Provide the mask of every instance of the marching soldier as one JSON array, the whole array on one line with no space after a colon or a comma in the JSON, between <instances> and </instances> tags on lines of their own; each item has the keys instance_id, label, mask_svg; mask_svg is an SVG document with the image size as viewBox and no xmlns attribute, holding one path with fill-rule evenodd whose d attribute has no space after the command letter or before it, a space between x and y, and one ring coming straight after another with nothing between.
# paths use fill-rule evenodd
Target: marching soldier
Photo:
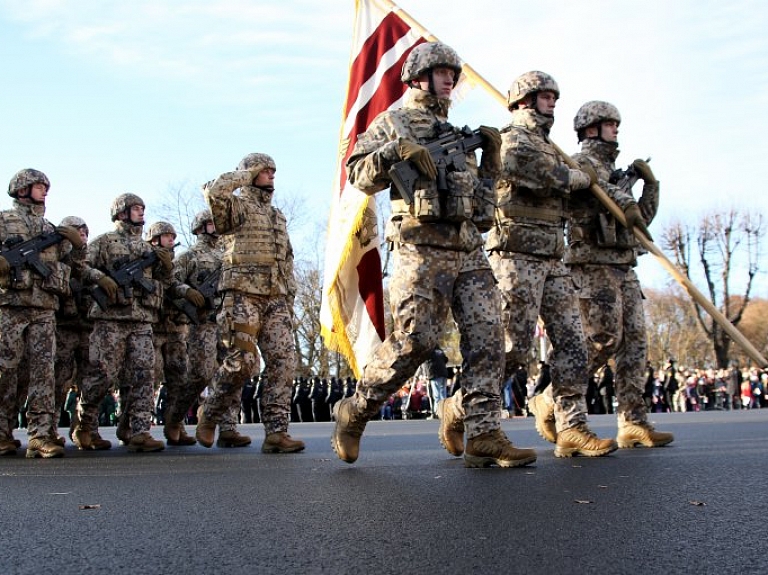
<instances>
[{"instance_id":1,"label":"marching soldier","mask_svg":"<svg viewBox=\"0 0 768 575\"><path fill-rule=\"evenodd\" d=\"M288 434L291 398L291 383L296 365L291 309L297 288L293 274L293 251L287 231L286 219L280 210L272 206L276 165L268 154L252 153L243 158L235 171L222 174L204 188L205 196L211 211L214 227L225 247L219 288L223 295L222 307L217 319L225 352L224 360L214 376L213 390L201 407L195 438L207 448L214 444L216 426L223 422L228 412L238 410L245 381L258 373L259 354L264 358L266 383L262 399L265 436L261 449L263 453L289 453L303 450L306 445ZM233 430L220 428L220 440L223 432L230 434Z\"/></svg>"},{"instance_id":2,"label":"marching soldier","mask_svg":"<svg viewBox=\"0 0 768 575\"><path fill-rule=\"evenodd\" d=\"M403 108L379 115L359 138L347 164L351 184L370 196L389 187L392 210L386 236L394 253L395 270L389 287L395 329L367 363L355 394L335 404L332 445L340 459L351 464L358 459L361 436L368 421L377 417L388 397L402 387L437 346L450 308L461 332L461 350L464 360L463 391L438 405L441 423L439 434L442 443L453 456L463 455L467 467L499 466L512 467L533 463L537 457L532 450L515 448L500 428L500 389L503 361L499 298L488 262L483 252L481 232L488 230L493 216L492 186L499 169L499 134L494 128L481 127L483 157L478 171L474 152L465 155L466 167L446 174L447 193L437 192L437 168L425 145L441 136L457 133L447 122L451 94L458 81L463 66L454 49L436 41L415 46L404 63L401 80L410 87ZM419 172L411 205L406 204L392 186L389 169L400 160L408 160Z\"/></svg>"},{"instance_id":3,"label":"marching soldier","mask_svg":"<svg viewBox=\"0 0 768 575\"><path fill-rule=\"evenodd\" d=\"M647 357L647 339L640 284L634 270L639 247L633 233L635 226L650 238L647 228L658 210L659 184L647 162L639 159L633 162L631 168L644 183L641 197L636 201L632 194L632 181L622 177L617 183L612 178L618 153L618 131L621 119L618 109L607 101L590 101L581 106L574 119L574 128L581 143L581 152L573 156L576 163L596 171L600 185L624 212L628 227L621 226L591 192L586 190L571 194L569 210L569 234L565 260L581 288L580 306L589 359L589 372L593 373L615 355L616 363L614 387L618 404L618 446L624 448L637 446L658 447L671 443L675 437L670 433L656 431L647 420L647 408L643 398Z\"/></svg>"},{"instance_id":4,"label":"marching soldier","mask_svg":"<svg viewBox=\"0 0 768 575\"><path fill-rule=\"evenodd\" d=\"M77 229L69 226L54 227L44 216L46 199L51 183L43 172L32 169L24 169L15 174L9 184L8 193L13 199L13 208L0 212L0 242L4 246L0 258L0 455L13 455L22 444L12 436L20 403L21 384L28 380L26 416L29 441L25 457L49 458L64 456L64 448L57 433L58 415L55 409L55 382L54 369L56 338L55 313L59 306L59 298L70 295L71 267L62 262L71 250L70 264L77 269L84 261L83 242ZM59 239L39 250L37 256L41 267L37 269L27 265L14 269L8 259L15 244L40 237L57 231L66 241ZM20 374L21 363L26 366L26 374Z\"/></svg>"},{"instance_id":5,"label":"marching soldier","mask_svg":"<svg viewBox=\"0 0 768 575\"><path fill-rule=\"evenodd\" d=\"M537 428L544 437L556 442L555 456L604 456L618 448L613 440L598 438L588 427L585 394L587 379L586 352L574 283L562 259L564 247L565 200L576 190L588 189L594 177L587 171L571 169L560 159L548 136L554 121L554 110L560 94L558 85L551 76L537 70L523 74L514 80L508 94L509 109L512 113L512 122L502 130L501 173L496 189L497 223L490 231L486 243L492 268L503 296L503 322L506 332L506 361L505 378L511 377L518 366L526 364L538 317L543 320L553 347L551 361L555 424L539 417L541 397L535 395L529 404L536 417Z\"/></svg>"},{"instance_id":6,"label":"marching soldier","mask_svg":"<svg viewBox=\"0 0 768 575\"><path fill-rule=\"evenodd\" d=\"M73 434L73 440L80 449L95 449L91 434L98 429L98 416L100 403L120 376L122 414L117 431L118 438L133 452L154 452L164 449L164 443L150 436L155 376L155 360L152 326L157 320L164 292L170 281L172 269L172 255L170 249L152 245L142 239L145 203L138 195L128 193L117 196L111 205L111 216L116 229L96 237L88 246L88 262L90 266L85 275L85 284L96 286L89 316L95 323L90 338L90 371L83 380L79 409L79 423ZM135 280L121 285L112 277L129 265L143 267ZM97 294L104 294L100 304Z\"/></svg>"}]
</instances>

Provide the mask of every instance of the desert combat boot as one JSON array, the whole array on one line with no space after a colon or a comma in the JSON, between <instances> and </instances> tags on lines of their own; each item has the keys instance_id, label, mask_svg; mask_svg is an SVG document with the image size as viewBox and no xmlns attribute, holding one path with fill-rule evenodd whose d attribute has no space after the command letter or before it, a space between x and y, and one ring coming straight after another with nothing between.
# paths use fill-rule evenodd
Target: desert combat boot
<instances>
[{"instance_id":1,"label":"desert combat boot","mask_svg":"<svg viewBox=\"0 0 768 575\"><path fill-rule=\"evenodd\" d=\"M527 465L536 461L537 457L534 450L516 448L501 430L497 429L480 435L474 438L468 439L464 456L465 467L488 467L495 464L500 467L517 467Z\"/></svg>"},{"instance_id":2,"label":"desert combat boot","mask_svg":"<svg viewBox=\"0 0 768 575\"><path fill-rule=\"evenodd\" d=\"M557 439L557 435L554 412L554 405L547 402L543 394L539 394L532 397L528 400L528 406L534 417L536 430L542 438L551 443L556 443Z\"/></svg>"},{"instance_id":3,"label":"desert combat boot","mask_svg":"<svg viewBox=\"0 0 768 575\"><path fill-rule=\"evenodd\" d=\"M26 458L35 458L39 457L44 458L64 457L64 447L48 438L42 439L31 439L28 444L26 452Z\"/></svg>"},{"instance_id":4,"label":"desert combat boot","mask_svg":"<svg viewBox=\"0 0 768 575\"><path fill-rule=\"evenodd\" d=\"M560 431L557 435L556 446L554 452L555 457L571 457L577 455L591 457L597 457L606 455L616 450L618 446L616 442L612 439L601 439L584 424L581 424L574 427Z\"/></svg>"},{"instance_id":5,"label":"desert combat boot","mask_svg":"<svg viewBox=\"0 0 768 575\"><path fill-rule=\"evenodd\" d=\"M0 442L0 456L10 455L16 455L17 449L21 446L17 446L13 440L9 439L2 439Z\"/></svg>"},{"instance_id":6,"label":"desert combat boot","mask_svg":"<svg viewBox=\"0 0 768 575\"><path fill-rule=\"evenodd\" d=\"M675 439L672 433L656 431L653 426L646 422L639 423L625 423L620 425L617 440L619 448L633 448L637 446L641 446L650 448L663 446L672 442Z\"/></svg>"},{"instance_id":7,"label":"desert combat boot","mask_svg":"<svg viewBox=\"0 0 768 575\"><path fill-rule=\"evenodd\" d=\"M451 455L458 457L464 453L464 423L456 404L456 395L437 402L436 410L440 423L438 434L440 442Z\"/></svg>"},{"instance_id":8,"label":"desert combat boot","mask_svg":"<svg viewBox=\"0 0 768 575\"><path fill-rule=\"evenodd\" d=\"M367 420L363 411L358 408L355 402L355 396L342 399L335 404L333 414L336 422L331 441L332 447L340 459L348 463L353 463L358 459L359 453L360 440L366 426Z\"/></svg>"},{"instance_id":9,"label":"desert combat boot","mask_svg":"<svg viewBox=\"0 0 768 575\"><path fill-rule=\"evenodd\" d=\"M275 432L266 436L261 448L262 453L292 453L301 451L305 449L305 445L303 441L294 439L286 432Z\"/></svg>"},{"instance_id":10,"label":"desert combat boot","mask_svg":"<svg viewBox=\"0 0 768 575\"><path fill-rule=\"evenodd\" d=\"M163 442L155 439L147 432L143 432L133 435L130 439L127 445L128 450L132 452L153 452L162 451L166 445Z\"/></svg>"},{"instance_id":11,"label":"desert combat boot","mask_svg":"<svg viewBox=\"0 0 768 575\"><path fill-rule=\"evenodd\" d=\"M205 416L202 407L198 409L198 423L196 429L195 437L198 442L205 447L208 448L212 447L214 443L215 437L216 424L208 420Z\"/></svg>"},{"instance_id":12,"label":"desert combat boot","mask_svg":"<svg viewBox=\"0 0 768 575\"><path fill-rule=\"evenodd\" d=\"M241 434L236 430L220 430L218 438L216 442L216 446L222 448L228 448L245 447L251 444L252 440L251 437Z\"/></svg>"},{"instance_id":13,"label":"desert combat boot","mask_svg":"<svg viewBox=\"0 0 768 575\"><path fill-rule=\"evenodd\" d=\"M186 433L185 427L183 423L165 423L163 431L168 445L177 446L186 446L195 445L197 441L192 437Z\"/></svg>"}]
</instances>

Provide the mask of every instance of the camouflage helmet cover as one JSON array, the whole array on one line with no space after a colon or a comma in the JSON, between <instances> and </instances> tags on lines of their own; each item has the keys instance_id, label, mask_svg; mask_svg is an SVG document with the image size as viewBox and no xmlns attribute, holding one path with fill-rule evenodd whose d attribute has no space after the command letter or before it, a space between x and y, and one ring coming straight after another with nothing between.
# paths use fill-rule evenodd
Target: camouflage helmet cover
<instances>
[{"instance_id":1,"label":"camouflage helmet cover","mask_svg":"<svg viewBox=\"0 0 768 575\"><path fill-rule=\"evenodd\" d=\"M34 184L39 183L45 185L48 190L50 187L50 181L44 173L38 170L29 168L27 169L22 169L14 175L10 181L8 191L8 195L14 198L18 198L18 192L25 189Z\"/></svg>"},{"instance_id":2,"label":"camouflage helmet cover","mask_svg":"<svg viewBox=\"0 0 768 575\"><path fill-rule=\"evenodd\" d=\"M612 120L620 124L621 118L618 109L613 105L604 101L589 101L582 105L579 109L574 119L574 130L577 132L600 122Z\"/></svg>"},{"instance_id":3,"label":"camouflage helmet cover","mask_svg":"<svg viewBox=\"0 0 768 575\"><path fill-rule=\"evenodd\" d=\"M456 73L454 81L454 86L457 82L462 69L462 63L456 52L450 47L440 42L428 42L420 44L413 48L404 62L401 73L401 80L406 84L418 78L427 71L436 67L445 67L453 69Z\"/></svg>"},{"instance_id":4,"label":"camouflage helmet cover","mask_svg":"<svg viewBox=\"0 0 768 575\"><path fill-rule=\"evenodd\" d=\"M276 171L276 165L272 157L263 153L252 153L245 156L240 162L237 167L237 170L255 170L257 173L264 169L268 168Z\"/></svg>"},{"instance_id":5,"label":"camouflage helmet cover","mask_svg":"<svg viewBox=\"0 0 768 575\"><path fill-rule=\"evenodd\" d=\"M150 225L146 236L148 241L151 241L163 234L172 234L175 238L177 234L176 233L175 229L171 223L163 221L158 221Z\"/></svg>"},{"instance_id":6,"label":"camouflage helmet cover","mask_svg":"<svg viewBox=\"0 0 768 575\"><path fill-rule=\"evenodd\" d=\"M85 220L77 216L67 216L61 220L59 226L70 226L78 229L85 228L86 235L89 235L89 230Z\"/></svg>"},{"instance_id":7,"label":"camouflage helmet cover","mask_svg":"<svg viewBox=\"0 0 768 575\"><path fill-rule=\"evenodd\" d=\"M190 231L193 235L197 235L200 233L206 222L213 221L212 213L211 213L210 209L204 209L196 214L191 222Z\"/></svg>"},{"instance_id":8,"label":"camouflage helmet cover","mask_svg":"<svg viewBox=\"0 0 768 575\"><path fill-rule=\"evenodd\" d=\"M129 193L125 193L120 195L113 200L111 208L111 215L112 221L118 220L118 215L131 207L131 206L138 205L145 207L143 200L137 195Z\"/></svg>"},{"instance_id":9,"label":"camouflage helmet cover","mask_svg":"<svg viewBox=\"0 0 768 575\"><path fill-rule=\"evenodd\" d=\"M559 87L553 77L541 71L531 71L521 75L514 80L508 92L507 103L510 110L517 106L517 104L529 95L543 91L550 91L555 93L556 98L560 97Z\"/></svg>"}]
</instances>

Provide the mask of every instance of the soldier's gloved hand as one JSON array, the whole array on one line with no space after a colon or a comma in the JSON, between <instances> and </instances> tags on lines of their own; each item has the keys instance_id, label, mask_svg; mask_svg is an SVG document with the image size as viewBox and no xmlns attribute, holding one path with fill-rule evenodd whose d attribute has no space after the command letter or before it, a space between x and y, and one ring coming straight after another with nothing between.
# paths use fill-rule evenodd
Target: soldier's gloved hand
<instances>
[{"instance_id":1,"label":"soldier's gloved hand","mask_svg":"<svg viewBox=\"0 0 768 575\"><path fill-rule=\"evenodd\" d=\"M73 226L60 226L56 227L56 232L57 232L72 244L72 247L77 250L81 248L85 245L82 239L78 230Z\"/></svg>"},{"instance_id":2,"label":"soldier's gloved hand","mask_svg":"<svg viewBox=\"0 0 768 575\"><path fill-rule=\"evenodd\" d=\"M172 271L173 267L173 258L172 251L167 248L159 247L160 246L153 248L161 264L166 271Z\"/></svg>"},{"instance_id":3,"label":"soldier's gloved hand","mask_svg":"<svg viewBox=\"0 0 768 575\"><path fill-rule=\"evenodd\" d=\"M497 154L499 153L501 146L501 138L499 130L495 128L487 126L480 126L478 129L483 140L482 147L484 153Z\"/></svg>"},{"instance_id":4,"label":"soldier's gloved hand","mask_svg":"<svg viewBox=\"0 0 768 575\"><path fill-rule=\"evenodd\" d=\"M110 277L106 275L99 279L97 283L100 288L105 292L108 298L111 302L115 302L117 294L118 286L116 282Z\"/></svg>"},{"instance_id":5,"label":"soldier's gloved hand","mask_svg":"<svg viewBox=\"0 0 768 575\"><path fill-rule=\"evenodd\" d=\"M580 190L589 188L592 182L590 175L586 172L579 169L568 169L568 188L571 190Z\"/></svg>"},{"instance_id":6,"label":"soldier's gloved hand","mask_svg":"<svg viewBox=\"0 0 768 575\"><path fill-rule=\"evenodd\" d=\"M421 145L405 139L400 138L398 142L398 154L401 159L411 161L416 167L418 171L428 179L433 180L437 180L437 169L433 160L427 148Z\"/></svg>"},{"instance_id":7,"label":"soldier's gloved hand","mask_svg":"<svg viewBox=\"0 0 768 575\"><path fill-rule=\"evenodd\" d=\"M642 180L647 183L654 183L657 181L648 163L641 159L636 159L632 164Z\"/></svg>"},{"instance_id":8,"label":"soldier's gloved hand","mask_svg":"<svg viewBox=\"0 0 768 575\"><path fill-rule=\"evenodd\" d=\"M634 228L641 230L646 237L653 242L653 238L647 228L645 221L637 204L632 204L625 209L624 213L626 221L626 226L630 234L634 235Z\"/></svg>"},{"instance_id":9,"label":"soldier's gloved hand","mask_svg":"<svg viewBox=\"0 0 768 575\"><path fill-rule=\"evenodd\" d=\"M193 288L189 288L184 295L185 298L197 307L203 307L205 304L205 298L202 293L197 290Z\"/></svg>"},{"instance_id":10,"label":"soldier's gloved hand","mask_svg":"<svg viewBox=\"0 0 768 575\"><path fill-rule=\"evenodd\" d=\"M8 262L5 257L1 256L0 257L0 277L6 277L9 275L10 271L10 266Z\"/></svg>"}]
</instances>

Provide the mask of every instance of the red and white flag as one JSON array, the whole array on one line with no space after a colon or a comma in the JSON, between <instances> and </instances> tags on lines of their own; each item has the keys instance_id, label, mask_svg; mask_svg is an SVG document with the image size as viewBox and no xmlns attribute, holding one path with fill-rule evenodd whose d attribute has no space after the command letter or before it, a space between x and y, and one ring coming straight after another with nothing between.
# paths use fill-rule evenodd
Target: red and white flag
<instances>
[{"instance_id":1,"label":"red and white flag","mask_svg":"<svg viewBox=\"0 0 768 575\"><path fill-rule=\"evenodd\" d=\"M381 260L379 252L378 214L374 199L355 189L348 181L345 165L359 135L365 131L373 119L383 111L400 107L407 88L400 80L402 64L413 47L426 41L425 37L404 21L395 11L395 6L384 0L356 0L356 16L346 102L344 107L336 179L334 185L326 248L325 277L321 309L321 330L326 346L343 354L357 376L385 336Z\"/></svg>"}]
</instances>

